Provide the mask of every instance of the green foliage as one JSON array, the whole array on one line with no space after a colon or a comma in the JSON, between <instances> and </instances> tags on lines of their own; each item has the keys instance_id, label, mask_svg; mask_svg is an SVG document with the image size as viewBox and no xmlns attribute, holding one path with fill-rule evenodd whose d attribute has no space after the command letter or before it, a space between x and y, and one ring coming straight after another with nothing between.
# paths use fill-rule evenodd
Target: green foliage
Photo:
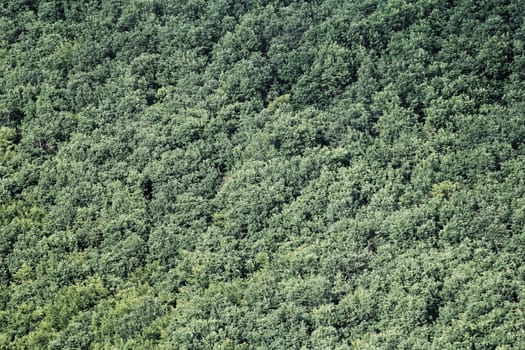
<instances>
[{"instance_id":1,"label":"green foliage","mask_svg":"<svg viewBox=\"0 0 525 350\"><path fill-rule=\"evenodd\" d=\"M441 199L445 198L446 199L456 190L457 186L456 184L450 181L446 180L446 181L441 182L432 186L432 189L431 196L437 198Z\"/></svg>"},{"instance_id":2,"label":"green foliage","mask_svg":"<svg viewBox=\"0 0 525 350\"><path fill-rule=\"evenodd\" d=\"M498 1L377 0L357 1L232 1L228 0L42 1L7 0L0 3L0 349L524 349L525 251L525 73L523 1Z\"/></svg>"}]
</instances>

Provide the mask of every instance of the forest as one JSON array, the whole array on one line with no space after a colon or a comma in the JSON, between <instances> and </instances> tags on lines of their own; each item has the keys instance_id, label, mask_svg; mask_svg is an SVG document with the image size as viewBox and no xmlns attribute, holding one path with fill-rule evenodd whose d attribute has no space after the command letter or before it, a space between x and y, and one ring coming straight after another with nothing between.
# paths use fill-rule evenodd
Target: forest
<instances>
[{"instance_id":1,"label":"forest","mask_svg":"<svg viewBox=\"0 0 525 350\"><path fill-rule=\"evenodd\" d=\"M182 349L246 350L251 349L485 349L525 349L525 0L207 0L6 0L0 2L0 349Z\"/></svg>"}]
</instances>

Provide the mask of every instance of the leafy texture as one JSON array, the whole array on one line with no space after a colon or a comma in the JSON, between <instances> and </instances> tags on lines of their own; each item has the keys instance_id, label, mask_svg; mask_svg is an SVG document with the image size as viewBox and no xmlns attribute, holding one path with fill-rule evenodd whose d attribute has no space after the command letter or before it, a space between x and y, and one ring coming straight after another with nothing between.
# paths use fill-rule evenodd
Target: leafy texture
<instances>
[{"instance_id":1,"label":"leafy texture","mask_svg":"<svg viewBox=\"0 0 525 350\"><path fill-rule=\"evenodd\" d=\"M0 4L0 349L521 349L525 347L525 74L523 1L442 1L432 0L300 1L254 0L174 1L152 0L116 1L8 0Z\"/></svg>"}]
</instances>

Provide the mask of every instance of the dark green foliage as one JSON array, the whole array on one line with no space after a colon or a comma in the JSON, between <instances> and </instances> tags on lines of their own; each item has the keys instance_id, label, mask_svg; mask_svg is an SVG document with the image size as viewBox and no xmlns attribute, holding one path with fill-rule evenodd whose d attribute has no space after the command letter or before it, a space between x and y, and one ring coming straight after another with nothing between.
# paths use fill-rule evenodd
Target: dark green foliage
<instances>
[{"instance_id":1,"label":"dark green foliage","mask_svg":"<svg viewBox=\"0 0 525 350\"><path fill-rule=\"evenodd\" d=\"M155 0L113 1L36 1L8 0L0 4L0 349L521 349L525 347L525 199L525 30L523 1L368 0L364 1L177 1Z\"/></svg>"}]
</instances>

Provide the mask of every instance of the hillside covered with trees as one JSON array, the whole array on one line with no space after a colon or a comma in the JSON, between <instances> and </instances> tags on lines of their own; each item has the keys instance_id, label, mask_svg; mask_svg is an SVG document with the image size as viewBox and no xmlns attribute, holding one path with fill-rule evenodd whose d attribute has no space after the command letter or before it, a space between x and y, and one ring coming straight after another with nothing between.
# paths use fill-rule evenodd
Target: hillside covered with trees
<instances>
[{"instance_id":1,"label":"hillside covered with trees","mask_svg":"<svg viewBox=\"0 0 525 350\"><path fill-rule=\"evenodd\" d=\"M241 0L5 0L0 3L0 349L525 349L525 2L521 0L365 0L359 1Z\"/></svg>"}]
</instances>

